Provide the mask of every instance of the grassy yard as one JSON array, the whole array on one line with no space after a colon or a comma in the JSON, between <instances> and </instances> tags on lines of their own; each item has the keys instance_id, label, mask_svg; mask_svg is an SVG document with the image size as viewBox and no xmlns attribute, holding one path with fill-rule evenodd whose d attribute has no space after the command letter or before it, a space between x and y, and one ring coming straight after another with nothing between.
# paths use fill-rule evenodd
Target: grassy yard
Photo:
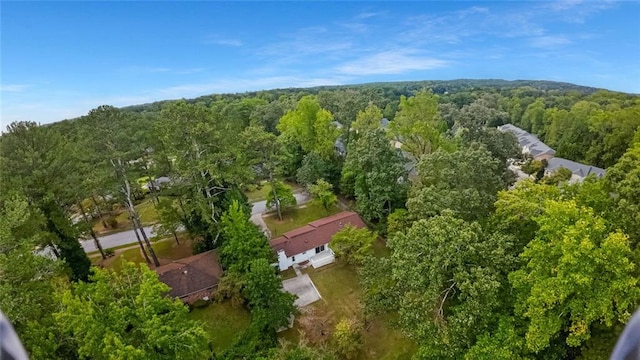
<instances>
[{"instance_id":1,"label":"grassy yard","mask_svg":"<svg viewBox=\"0 0 640 360\"><path fill-rule=\"evenodd\" d=\"M245 192L249 202L254 202L266 200L267 194L271 191L271 187L269 183L263 182L260 187L252 191ZM300 190L301 186L295 183L289 182L284 183L291 186L294 191Z\"/></svg>"},{"instance_id":2,"label":"grassy yard","mask_svg":"<svg viewBox=\"0 0 640 360\"><path fill-rule=\"evenodd\" d=\"M96 233L103 235L131 229L133 228L128 216L128 212L124 209L115 217L118 222L118 227L114 229L110 228L105 228L103 222L108 220L109 216L106 215L99 219L93 220L93 228ZM158 214L155 208L154 201L151 197L148 197L135 206L143 225L150 225L156 223L158 220Z\"/></svg>"},{"instance_id":3,"label":"grassy yard","mask_svg":"<svg viewBox=\"0 0 640 360\"><path fill-rule=\"evenodd\" d=\"M220 303L213 303L204 308L195 308L189 314L189 318L202 321L209 336L213 343L214 349L219 354L233 344L234 339L246 329L250 322L250 315L248 311L243 308L239 308L233 307L229 301Z\"/></svg>"},{"instance_id":4,"label":"grassy yard","mask_svg":"<svg viewBox=\"0 0 640 360\"><path fill-rule=\"evenodd\" d=\"M340 262L315 270L310 268L303 271L308 273L322 296L321 300L302 309L301 314L297 317L293 328L280 334L282 339L295 343L299 341L301 334L313 345L326 343L330 340L335 324L344 318L362 318L362 309L360 304L361 292L355 267ZM357 359L410 359L416 350L416 345L402 335L400 331L390 326L388 319L377 317L368 322L363 333L364 346Z\"/></svg>"},{"instance_id":5,"label":"grassy yard","mask_svg":"<svg viewBox=\"0 0 640 360\"><path fill-rule=\"evenodd\" d=\"M271 213L262 218L271 232L272 238L277 237L289 231L305 225L308 223L330 215L340 212L340 208L335 206L327 211L322 206L317 204L308 203L301 207L290 209L284 212L282 221L279 220L277 214Z\"/></svg>"},{"instance_id":6,"label":"grassy yard","mask_svg":"<svg viewBox=\"0 0 640 360\"><path fill-rule=\"evenodd\" d=\"M153 242L152 246L161 265L169 263L172 261L184 258L192 255L192 241L184 237L179 237L180 244L176 243L173 237ZM121 250L117 250L115 256L102 262L99 256L92 256L92 262L96 265L101 263L104 267L119 271L122 265L122 260L138 263L145 263L146 261L143 256L139 247L134 244L128 249Z\"/></svg>"}]
</instances>

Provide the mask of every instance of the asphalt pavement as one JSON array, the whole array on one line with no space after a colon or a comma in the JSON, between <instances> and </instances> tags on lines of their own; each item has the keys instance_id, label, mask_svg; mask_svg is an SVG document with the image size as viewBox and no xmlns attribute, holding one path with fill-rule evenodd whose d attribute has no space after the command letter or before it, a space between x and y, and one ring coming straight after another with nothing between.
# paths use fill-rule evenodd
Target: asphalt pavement
<instances>
[{"instance_id":1,"label":"asphalt pavement","mask_svg":"<svg viewBox=\"0 0 640 360\"><path fill-rule=\"evenodd\" d=\"M98 237L102 247L105 249L127 244L133 244L137 243L136 234L135 236L134 230L128 230L104 236ZM93 239L91 238L87 240L81 240L80 242L86 253L90 252L97 251L97 248ZM149 238L155 236L155 232L153 230L151 226L143 227L143 228ZM142 235L140 234L142 240Z\"/></svg>"},{"instance_id":2,"label":"asphalt pavement","mask_svg":"<svg viewBox=\"0 0 640 360\"><path fill-rule=\"evenodd\" d=\"M133 229L127 231L120 232L109 235L98 237L103 249L106 249L118 246L138 243ZM253 202L252 215L263 214L266 210L266 201ZM90 252L97 251L97 248L93 239L86 240L81 240L80 242L85 252ZM303 204L309 201L310 197L305 193L295 193L294 195L297 201L297 204ZM143 227L149 238L156 236L151 226Z\"/></svg>"}]
</instances>

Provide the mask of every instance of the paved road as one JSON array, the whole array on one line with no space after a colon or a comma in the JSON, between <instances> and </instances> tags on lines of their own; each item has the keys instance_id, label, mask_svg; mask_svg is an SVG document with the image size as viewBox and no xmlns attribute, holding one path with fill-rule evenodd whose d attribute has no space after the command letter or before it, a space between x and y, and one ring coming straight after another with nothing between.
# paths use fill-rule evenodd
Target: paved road
<instances>
[{"instance_id":1,"label":"paved road","mask_svg":"<svg viewBox=\"0 0 640 360\"><path fill-rule=\"evenodd\" d=\"M110 248L122 245L133 243L133 244L137 243L136 235L133 230L126 231L120 232L105 236L99 237L100 242L104 250L105 249ZM96 251L97 248L93 239L87 240L81 240L80 242L85 252L89 252ZM147 226L149 227L144 227L144 231L145 231L148 237L152 237L156 235L151 226Z\"/></svg>"},{"instance_id":2,"label":"paved road","mask_svg":"<svg viewBox=\"0 0 640 360\"><path fill-rule=\"evenodd\" d=\"M105 236L99 237L100 242L104 250L105 249L127 244L133 244L137 243L137 239L133 230L129 230ZM253 202L252 215L261 214L266 211L266 201ZM85 252L97 251L93 238L88 240L81 240L80 242ZM303 204L309 201L310 197L304 193L294 193L298 204ZM155 232L153 232L152 227L143 227L149 237L155 236Z\"/></svg>"},{"instance_id":3,"label":"paved road","mask_svg":"<svg viewBox=\"0 0 640 360\"><path fill-rule=\"evenodd\" d=\"M266 201L261 201L253 203L252 214L252 215L261 214L265 212L266 210ZM298 205L303 204L309 201L310 199L309 195L305 193L294 193L294 197L296 198L297 202Z\"/></svg>"}]
</instances>

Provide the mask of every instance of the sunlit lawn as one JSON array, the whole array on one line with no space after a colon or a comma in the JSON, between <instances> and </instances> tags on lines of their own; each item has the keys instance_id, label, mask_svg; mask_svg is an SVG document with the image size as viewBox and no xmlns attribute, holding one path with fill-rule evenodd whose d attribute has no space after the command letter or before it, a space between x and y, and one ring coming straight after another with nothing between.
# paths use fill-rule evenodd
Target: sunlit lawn
<instances>
[{"instance_id":1,"label":"sunlit lawn","mask_svg":"<svg viewBox=\"0 0 640 360\"><path fill-rule=\"evenodd\" d=\"M245 192L249 202L254 202L266 200L268 194L271 190L271 186L267 182L263 182L257 190ZM291 186L294 191L301 189L300 185L290 182L284 182L288 185Z\"/></svg>"},{"instance_id":2,"label":"sunlit lawn","mask_svg":"<svg viewBox=\"0 0 640 360\"><path fill-rule=\"evenodd\" d=\"M247 192L245 192L249 202L255 202L259 201L266 200L267 195L271 190L271 186L267 183L263 183L259 188L253 191Z\"/></svg>"},{"instance_id":3,"label":"sunlit lawn","mask_svg":"<svg viewBox=\"0 0 640 360\"><path fill-rule=\"evenodd\" d=\"M248 311L241 307L233 307L229 301L219 303L213 303L204 308L194 308L189 314L189 318L202 321L211 339L216 353L220 353L230 346L238 335L242 333L248 326L250 321L250 315Z\"/></svg>"},{"instance_id":4,"label":"sunlit lawn","mask_svg":"<svg viewBox=\"0 0 640 360\"><path fill-rule=\"evenodd\" d=\"M322 299L308 306L303 312L296 320L293 328L280 334L282 339L297 343L300 337L300 331L304 332L305 339L313 344L328 343L335 324L343 318L362 318L360 299L362 295L356 269L352 266L339 262L317 269L308 268L302 271L308 273L322 297ZM388 321L380 316L369 321L366 325L363 335L364 346L357 359L410 359L416 350L416 344L404 337L400 331L390 326ZM305 315L304 311L310 311L312 315Z\"/></svg>"},{"instance_id":5,"label":"sunlit lawn","mask_svg":"<svg viewBox=\"0 0 640 360\"><path fill-rule=\"evenodd\" d=\"M152 246L162 266L163 265L172 261L184 258L192 255L192 241L184 238L179 236L180 242L178 245L173 237L157 241L152 243ZM123 260L138 263L147 263L139 247L134 244L132 248L115 253L117 254L112 258L108 259L102 264L106 267L118 271L121 269ZM93 261L96 265L100 260L99 258L93 257Z\"/></svg>"},{"instance_id":6,"label":"sunlit lawn","mask_svg":"<svg viewBox=\"0 0 640 360\"><path fill-rule=\"evenodd\" d=\"M277 214L272 212L268 215L262 217L271 232L272 239L289 231L305 225L310 222L338 213L341 209L336 206L332 207L328 211L318 204L307 203L306 206L290 209L283 212L283 220L279 221Z\"/></svg>"},{"instance_id":7,"label":"sunlit lawn","mask_svg":"<svg viewBox=\"0 0 640 360\"><path fill-rule=\"evenodd\" d=\"M129 216L127 210L122 210L116 217L118 224L118 229L113 229L105 228L102 221L103 219L97 219L93 221L93 228L96 233L104 234L112 233L132 229L131 221L129 220ZM150 225L156 223L158 220L158 214L155 207L154 200L149 196L139 204L135 206L143 225ZM103 216L104 220L106 221L109 216ZM164 197L160 197L162 200Z\"/></svg>"}]
</instances>

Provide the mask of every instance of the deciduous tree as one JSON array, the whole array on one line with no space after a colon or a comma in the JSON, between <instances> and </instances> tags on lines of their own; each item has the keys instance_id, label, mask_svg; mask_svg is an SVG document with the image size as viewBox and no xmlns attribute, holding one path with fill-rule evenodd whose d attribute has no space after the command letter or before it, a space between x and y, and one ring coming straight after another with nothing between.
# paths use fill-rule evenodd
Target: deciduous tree
<instances>
[{"instance_id":1,"label":"deciduous tree","mask_svg":"<svg viewBox=\"0 0 640 360\"><path fill-rule=\"evenodd\" d=\"M80 282L60 295L62 310L54 315L61 327L79 340L78 356L95 359L180 359L211 358L212 352L206 333L200 324L187 318L188 309L181 301L165 297L170 288L158 280L157 274L144 265L124 262L120 273L97 268L89 283Z\"/></svg>"},{"instance_id":2,"label":"deciduous tree","mask_svg":"<svg viewBox=\"0 0 640 360\"><path fill-rule=\"evenodd\" d=\"M332 191L333 186L329 183L323 179L319 179L316 183L309 186L309 192L313 197L315 202L321 204L326 211L330 211L328 210L337 203L337 199L336 195Z\"/></svg>"},{"instance_id":3,"label":"deciduous tree","mask_svg":"<svg viewBox=\"0 0 640 360\"><path fill-rule=\"evenodd\" d=\"M355 141L351 142L342 173L341 187L355 197L358 211L365 219L378 221L383 220L395 209L402 206L406 197L406 191L408 180L407 173L403 165L405 161L397 149L392 148L383 131L379 130L365 132Z\"/></svg>"},{"instance_id":4,"label":"deciduous tree","mask_svg":"<svg viewBox=\"0 0 640 360\"><path fill-rule=\"evenodd\" d=\"M515 289L517 298L515 309L517 314L529 320L526 335L526 345L532 351L537 352L548 347L551 341L559 337L564 338L567 345L577 347L589 339L593 326L604 326L610 328L617 324L626 322L640 302L637 268L625 234L618 232L609 233L602 219L594 215L592 209L580 207L571 201L546 201L543 214L535 219L540 227L535 237L520 256L527 263L524 267L510 274L509 279Z\"/></svg>"},{"instance_id":5,"label":"deciduous tree","mask_svg":"<svg viewBox=\"0 0 640 360\"><path fill-rule=\"evenodd\" d=\"M498 191L507 187L503 178L501 165L483 146L476 146L472 148L461 149L452 153L439 150L423 158L417 166L419 177L413 184L407 204L410 214L415 218L427 218L438 214L447 209L453 211L458 217L468 220L477 220L488 216L493 207Z\"/></svg>"},{"instance_id":6,"label":"deciduous tree","mask_svg":"<svg viewBox=\"0 0 640 360\"><path fill-rule=\"evenodd\" d=\"M368 256L373 255L373 245L378 236L376 232L372 232L365 228L358 229L348 223L338 232L333 236L330 245L331 249L335 252L336 256L344 259L346 262L358 265L362 264Z\"/></svg>"},{"instance_id":7,"label":"deciduous tree","mask_svg":"<svg viewBox=\"0 0 640 360\"><path fill-rule=\"evenodd\" d=\"M291 186L287 185L280 181L276 181L272 186L271 191L267 194L266 205L267 208L270 209L276 208L278 215L280 220L282 220L282 211L297 204L297 201L293 193Z\"/></svg>"}]
</instances>

